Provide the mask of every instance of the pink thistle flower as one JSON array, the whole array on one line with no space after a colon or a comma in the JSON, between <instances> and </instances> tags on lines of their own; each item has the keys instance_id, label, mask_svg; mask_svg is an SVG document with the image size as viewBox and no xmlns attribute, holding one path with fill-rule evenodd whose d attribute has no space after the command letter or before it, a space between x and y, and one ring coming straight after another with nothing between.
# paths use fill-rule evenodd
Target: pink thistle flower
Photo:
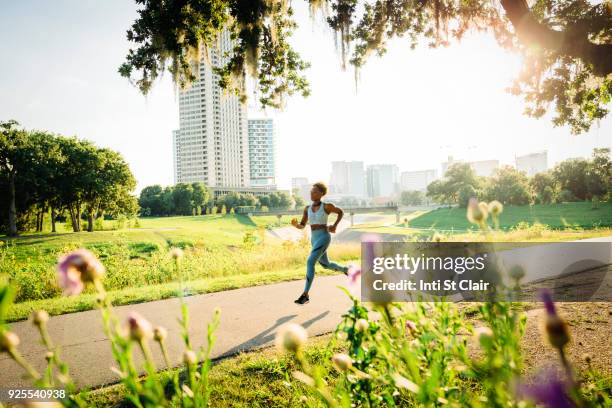
<instances>
[{"instance_id":1,"label":"pink thistle flower","mask_svg":"<svg viewBox=\"0 0 612 408\"><path fill-rule=\"evenodd\" d=\"M64 290L65 295L73 295L81 293L84 287L84 283L93 282L101 278L105 272L105 268L96 257L93 253L85 249L79 249L72 252L59 260L57 267L57 273L59 284Z\"/></svg>"},{"instance_id":2,"label":"pink thistle flower","mask_svg":"<svg viewBox=\"0 0 612 408\"><path fill-rule=\"evenodd\" d=\"M151 323L144 318L138 313L133 311L128 314L127 322L129 330L129 334L131 339L138 341L145 339L152 338L153 336L153 329Z\"/></svg>"}]
</instances>

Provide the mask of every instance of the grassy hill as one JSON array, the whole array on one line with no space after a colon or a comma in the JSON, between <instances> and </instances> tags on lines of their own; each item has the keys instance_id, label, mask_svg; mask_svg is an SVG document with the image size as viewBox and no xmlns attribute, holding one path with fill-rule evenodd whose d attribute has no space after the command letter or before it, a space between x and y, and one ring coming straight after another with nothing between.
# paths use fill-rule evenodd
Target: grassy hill
<instances>
[{"instance_id":1,"label":"grassy hill","mask_svg":"<svg viewBox=\"0 0 612 408\"><path fill-rule=\"evenodd\" d=\"M590 202L575 202L546 205L506 206L500 218L500 227L505 230L518 226L522 221L530 224L539 223L544 224L553 229L575 228L577 227L587 229L599 227L612 227L612 203L600 203L596 209ZM465 208L444 208L427 212L408 220L409 227L443 230L459 230L476 229L467 221Z\"/></svg>"}]
</instances>

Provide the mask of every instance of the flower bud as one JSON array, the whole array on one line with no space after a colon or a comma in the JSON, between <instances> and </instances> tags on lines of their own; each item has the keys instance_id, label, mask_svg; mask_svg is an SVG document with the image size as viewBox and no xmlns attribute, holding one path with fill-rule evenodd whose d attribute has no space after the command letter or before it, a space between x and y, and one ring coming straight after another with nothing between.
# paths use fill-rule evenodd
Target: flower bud
<instances>
[{"instance_id":1,"label":"flower bud","mask_svg":"<svg viewBox=\"0 0 612 408\"><path fill-rule=\"evenodd\" d=\"M492 200L488 205L488 211L495 217L496 217L503 212L503 204L496 200Z\"/></svg>"},{"instance_id":2,"label":"flower bud","mask_svg":"<svg viewBox=\"0 0 612 408\"><path fill-rule=\"evenodd\" d=\"M198 359L196 353L192 350L186 350L183 354L183 362L188 365L193 365L197 363Z\"/></svg>"},{"instance_id":3,"label":"flower bud","mask_svg":"<svg viewBox=\"0 0 612 408\"><path fill-rule=\"evenodd\" d=\"M485 326L481 326L474 329L474 336L478 342L482 344L482 342L487 341L493 337L493 333L491 329L489 327Z\"/></svg>"},{"instance_id":4,"label":"flower bud","mask_svg":"<svg viewBox=\"0 0 612 408\"><path fill-rule=\"evenodd\" d=\"M14 349L20 344L20 340L18 336L14 333L9 331L5 331L0 334L0 351L9 351Z\"/></svg>"},{"instance_id":5,"label":"flower bud","mask_svg":"<svg viewBox=\"0 0 612 408\"><path fill-rule=\"evenodd\" d=\"M405 324L407 329L412 333L416 332L417 328L416 324L412 321L411 320L407 320Z\"/></svg>"},{"instance_id":6,"label":"flower bud","mask_svg":"<svg viewBox=\"0 0 612 408\"><path fill-rule=\"evenodd\" d=\"M332 358L332 362L334 366L338 371L343 372L349 370L352 366L352 362L351 358L347 355L342 353L336 353Z\"/></svg>"},{"instance_id":7,"label":"flower bud","mask_svg":"<svg viewBox=\"0 0 612 408\"><path fill-rule=\"evenodd\" d=\"M49 315L47 311L43 310L39 310L34 312L33 311L32 318L33 324L39 327L44 325L48 322L49 318Z\"/></svg>"},{"instance_id":8,"label":"flower bud","mask_svg":"<svg viewBox=\"0 0 612 408\"><path fill-rule=\"evenodd\" d=\"M51 361L54 357L54 353L51 351L47 351L45 355L45 360L46 358L47 362Z\"/></svg>"},{"instance_id":9,"label":"flower bud","mask_svg":"<svg viewBox=\"0 0 612 408\"><path fill-rule=\"evenodd\" d=\"M152 328L150 323L137 312L130 312L127 319L129 331L130 338L136 341L140 341L152 337Z\"/></svg>"},{"instance_id":10,"label":"flower bud","mask_svg":"<svg viewBox=\"0 0 612 408\"><path fill-rule=\"evenodd\" d=\"M171 257L177 260L182 258L184 254L183 250L179 248L175 247L169 251Z\"/></svg>"},{"instance_id":11,"label":"flower bud","mask_svg":"<svg viewBox=\"0 0 612 408\"><path fill-rule=\"evenodd\" d=\"M164 341L167 337L167 331L164 327L158 326L154 328L154 340L159 342Z\"/></svg>"},{"instance_id":12,"label":"flower bud","mask_svg":"<svg viewBox=\"0 0 612 408\"><path fill-rule=\"evenodd\" d=\"M479 203L474 197L469 200L467 211L467 217L470 222L474 224L482 225L486 220L488 216L488 208L487 204L483 202Z\"/></svg>"},{"instance_id":13,"label":"flower bud","mask_svg":"<svg viewBox=\"0 0 612 408\"><path fill-rule=\"evenodd\" d=\"M369 322L365 319L358 319L355 324L355 330L358 332L366 332L369 328Z\"/></svg>"},{"instance_id":14,"label":"flower bud","mask_svg":"<svg viewBox=\"0 0 612 408\"><path fill-rule=\"evenodd\" d=\"M545 326L549 341L551 345L559 349L563 348L569 341L569 334L567 329L567 325L563 319L556 315L547 315Z\"/></svg>"},{"instance_id":15,"label":"flower bud","mask_svg":"<svg viewBox=\"0 0 612 408\"><path fill-rule=\"evenodd\" d=\"M525 271L523 267L519 265L514 265L509 271L509 275L513 280L518 281L521 279L525 276Z\"/></svg>"},{"instance_id":16,"label":"flower bud","mask_svg":"<svg viewBox=\"0 0 612 408\"><path fill-rule=\"evenodd\" d=\"M291 323L286 325L277 333L276 340L277 347L286 351L297 352L306 343L307 339L307 333L305 329L301 326L295 323Z\"/></svg>"}]
</instances>

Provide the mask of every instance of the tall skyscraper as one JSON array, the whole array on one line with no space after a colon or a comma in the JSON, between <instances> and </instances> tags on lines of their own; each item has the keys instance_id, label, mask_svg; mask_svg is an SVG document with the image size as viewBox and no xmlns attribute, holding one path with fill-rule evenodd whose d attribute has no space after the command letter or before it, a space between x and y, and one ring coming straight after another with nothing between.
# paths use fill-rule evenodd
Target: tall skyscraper
<instances>
[{"instance_id":1,"label":"tall skyscraper","mask_svg":"<svg viewBox=\"0 0 612 408\"><path fill-rule=\"evenodd\" d=\"M428 185L432 182L437 179L437 171L434 169L428 169L430 170L410 171L402 172L400 178L400 186L402 191L426 191Z\"/></svg>"},{"instance_id":2,"label":"tall skyscraper","mask_svg":"<svg viewBox=\"0 0 612 408\"><path fill-rule=\"evenodd\" d=\"M548 168L547 151L543 151L539 152L515 157L516 168L520 171L524 171L530 177L540 172L545 172Z\"/></svg>"},{"instance_id":3,"label":"tall skyscraper","mask_svg":"<svg viewBox=\"0 0 612 408\"><path fill-rule=\"evenodd\" d=\"M336 196L347 196L359 198L365 197L365 178L364 165L362 161L334 161L332 164L332 171L330 177L330 193Z\"/></svg>"},{"instance_id":4,"label":"tall skyscraper","mask_svg":"<svg viewBox=\"0 0 612 408\"><path fill-rule=\"evenodd\" d=\"M381 164L377 165L371 165L367 167L367 189L369 197L375 198L378 197L395 197L399 192L399 170L397 165L387 164Z\"/></svg>"},{"instance_id":5,"label":"tall skyscraper","mask_svg":"<svg viewBox=\"0 0 612 408\"><path fill-rule=\"evenodd\" d=\"M175 173L175 182L189 182L200 181L211 187L248 187L250 176L248 150L247 115L246 106L241 103L236 95L225 93L218 84L219 76L213 72L213 67L224 66L228 58L224 53L232 51L233 45L228 31L223 31L220 35L217 47L209 50L209 61L205 57L205 49L199 66L199 77L188 89L179 91L179 115L180 129L173 132Z\"/></svg>"},{"instance_id":6,"label":"tall skyscraper","mask_svg":"<svg viewBox=\"0 0 612 408\"><path fill-rule=\"evenodd\" d=\"M248 119L249 162L250 172L250 182L251 186L273 186L276 184L275 177L275 140L273 123L273 119Z\"/></svg>"}]
</instances>

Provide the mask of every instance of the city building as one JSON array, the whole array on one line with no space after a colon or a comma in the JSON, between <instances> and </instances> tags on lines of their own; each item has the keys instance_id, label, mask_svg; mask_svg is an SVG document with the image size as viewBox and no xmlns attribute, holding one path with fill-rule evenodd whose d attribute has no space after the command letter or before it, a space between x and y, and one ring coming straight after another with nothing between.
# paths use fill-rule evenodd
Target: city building
<instances>
[{"instance_id":1,"label":"city building","mask_svg":"<svg viewBox=\"0 0 612 408\"><path fill-rule=\"evenodd\" d=\"M199 76L188 89L179 91L179 129L173 132L175 182L202 182L211 187L221 186L226 187L248 187L250 178L246 105L242 104L237 96L223 91L218 84L219 76L213 72L213 67L223 66L229 57L225 54L232 51L233 45L228 31L223 31L219 36L218 46L208 50L202 49L202 58L197 68ZM207 60L205 52L209 52Z\"/></svg>"},{"instance_id":2,"label":"city building","mask_svg":"<svg viewBox=\"0 0 612 408\"><path fill-rule=\"evenodd\" d=\"M442 171L441 176L444 177L446 172L451 165L459 163L464 163L464 161L460 160L456 160L452 157L454 156L448 156L448 157L447 161L441 163Z\"/></svg>"},{"instance_id":3,"label":"city building","mask_svg":"<svg viewBox=\"0 0 612 408\"><path fill-rule=\"evenodd\" d=\"M447 171L452 165L457 164L465 163L469 164L472 169L477 176L488 177L492 176L494 172L499 166L500 164L498 160L487 160L475 161L467 162L463 160L457 160L452 157L454 156L448 156L447 161L443 162L441 166L442 168L442 178Z\"/></svg>"},{"instance_id":4,"label":"city building","mask_svg":"<svg viewBox=\"0 0 612 408\"><path fill-rule=\"evenodd\" d=\"M368 196L373 198L382 197L392 198L397 196L399 192L399 170L397 165L387 164L379 164L377 165L371 165L367 167L367 190Z\"/></svg>"},{"instance_id":5,"label":"city building","mask_svg":"<svg viewBox=\"0 0 612 408\"><path fill-rule=\"evenodd\" d=\"M275 173L275 157L276 159L274 128L272 119L248 119L248 127L250 182L250 186L273 186L276 184Z\"/></svg>"},{"instance_id":6,"label":"city building","mask_svg":"<svg viewBox=\"0 0 612 408\"><path fill-rule=\"evenodd\" d=\"M401 173L400 178L400 189L403 191L426 191L429 184L433 181L437 179L437 171L434 169L427 169L429 170L411 171L406 171Z\"/></svg>"},{"instance_id":7,"label":"city building","mask_svg":"<svg viewBox=\"0 0 612 408\"><path fill-rule=\"evenodd\" d=\"M297 190L297 195L301 197L306 201L310 201L310 194L311 184L308 179L309 178L303 177L296 177L291 180L292 191Z\"/></svg>"},{"instance_id":8,"label":"city building","mask_svg":"<svg viewBox=\"0 0 612 408\"><path fill-rule=\"evenodd\" d=\"M330 195L334 197L346 197L363 198L366 196L364 164L362 161L334 161L332 164L332 171L330 176L329 191Z\"/></svg>"},{"instance_id":9,"label":"city building","mask_svg":"<svg viewBox=\"0 0 612 408\"><path fill-rule=\"evenodd\" d=\"M524 171L530 177L540 172L545 172L548 168L548 164L547 151L543 151L520 156L516 156L515 159L516 168L520 171Z\"/></svg>"},{"instance_id":10,"label":"city building","mask_svg":"<svg viewBox=\"0 0 612 408\"><path fill-rule=\"evenodd\" d=\"M470 166L476 175L483 177L488 177L492 176L495 170L499 168L499 160L483 160L481 161L475 161L469 162Z\"/></svg>"},{"instance_id":11,"label":"city building","mask_svg":"<svg viewBox=\"0 0 612 408\"><path fill-rule=\"evenodd\" d=\"M178 175L177 171L178 165L177 161L179 153L178 149L178 145L180 142L180 130L177 129L172 131L173 151L173 158L174 180L174 184L178 183Z\"/></svg>"}]
</instances>

